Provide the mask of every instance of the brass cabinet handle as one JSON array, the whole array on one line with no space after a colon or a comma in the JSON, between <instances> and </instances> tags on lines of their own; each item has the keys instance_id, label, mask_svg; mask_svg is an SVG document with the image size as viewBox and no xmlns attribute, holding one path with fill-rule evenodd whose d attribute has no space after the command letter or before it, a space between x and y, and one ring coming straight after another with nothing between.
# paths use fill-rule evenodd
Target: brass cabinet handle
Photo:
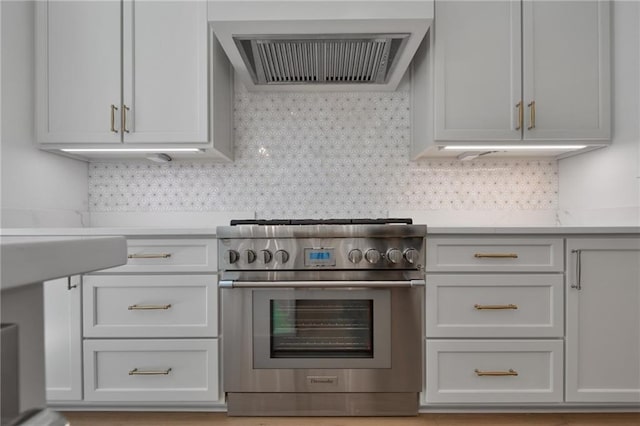
<instances>
[{"instance_id":1,"label":"brass cabinet handle","mask_svg":"<svg viewBox=\"0 0 640 426\"><path fill-rule=\"evenodd\" d=\"M128 310L165 310L170 309L172 305L171 304L159 305L139 305L136 304L128 306Z\"/></svg>"},{"instance_id":2,"label":"brass cabinet handle","mask_svg":"<svg viewBox=\"0 0 640 426\"><path fill-rule=\"evenodd\" d=\"M517 310L518 306L514 304L500 305L485 305L475 304L474 307L477 310Z\"/></svg>"},{"instance_id":3,"label":"brass cabinet handle","mask_svg":"<svg viewBox=\"0 0 640 426\"><path fill-rule=\"evenodd\" d=\"M110 107L110 131L113 132L118 133L118 131L115 127L115 118L116 112L118 109L115 105L111 104Z\"/></svg>"},{"instance_id":4,"label":"brass cabinet handle","mask_svg":"<svg viewBox=\"0 0 640 426\"><path fill-rule=\"evenodd\" d=\"M125 105L123 105L122 114L122 126L123 132L128 133L129 133L129 130L127 129L126 122L127 111L128 111L131 109Z\"/></svg>"},{"instance_id":5,"label":"brass cabinet handle","mask_svg":"<svg viewBox=\"0 0 640 426\"><path fill-rule=\"evenodd\" d=\"M571 250L571 254L576 254L575 278L575 284L571 284L570 287L577 290L581 290L581 256L582 250L578 249L575 249Z\"/></svg>"},{"instance_id":6,"label":"brass cabinet handle","mask_svg":"<svg viewBox=\"0 0 640 426\"><path fill-rule=\"evenodd\" d=\"M131 254L127 255L128 259L148 259L165 258L169 258L171 257L171 253L160 253L158 254Z\"/></svg>"},{"instance_id":7,"label":"brass cabinet handle","mask_svg":"<svg viewBox=\"0 0 640 426\"><path fill-rule=\"evenodd\" d=\"M516 104L516 108L518 108L518 123L515 129L518 130L520 130L522 128L522 124L524 119L524 115L523 102L521 101Z\"/></svg>"},{"instance_id":8,"label":"brass cabinet handle","mask_svg":"<svg viewBox=\"0 0 640 426\"><path fill-rule=\"evenodd\" d=\"M530 109L530 123L528 127L528 130L535 128L536 114L536 112L535 101L531 101L528 105Z\"/></svg>"},{"instance_id":9,"label":"brass cabinet handle","mask_svg":"<svg viewBox=\"0 0 640 426\"><path fill-rule=\"evenodd\" d=\"M518 254L514 253L475 253L474 256L476 258L518 258Z\"/></svg>"},{"instance_id":10,"label":"brass cabinet handle","mask_svg":"<svg viewBox=\"0 0 640 426\"><path fill-rule=\"evenodd\" d=\"M172 371L172 367L165 370L139 370L138 368L134 368L127 373L130 375L167 375Z\"/></svg>"},{"instance_id":11,"label":"brass cabinet handle","mask_svg":"<svg viewBox=\"0 0 640 426\"><path fill-rule=\"evenodd\" d=\"M477 376L518 376L518 372L512 369L510 369L506 371L482 371L478 369L473 370Z\"/></svg>"}]
</instances>

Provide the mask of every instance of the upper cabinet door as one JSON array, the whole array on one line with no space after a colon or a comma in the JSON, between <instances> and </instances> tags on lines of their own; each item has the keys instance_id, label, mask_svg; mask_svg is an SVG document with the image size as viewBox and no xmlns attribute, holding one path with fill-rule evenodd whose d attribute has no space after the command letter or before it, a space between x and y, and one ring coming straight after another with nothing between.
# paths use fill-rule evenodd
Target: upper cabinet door
<instances>
[{"instance_id":1,"label":"upper cabinet door","mask_svg":"<svg viewBox=\"0 0 640 426\"><path fill-rule=\"evenodd\" d=\"M609 46L610 32L609 2L605 1L524 1L523 12L523 69L525 113L524 139L558 140L569 140L610 139L610 50Z\"/></svg>"},{"instance_id":2,"label":"upper cabinet door","mask_svg":"<svg viewBox=\"0 0 640 426\"><path fill-rule=\"evenodd\" d=\"M147 1L125 0L123 6L123 106L125 110L124 141L130 143L172 142L197 143L208 142L207 34L207 3L203 1Z\"/></svg>"},{"instance_id":3,"label":"upper cabinet door","mask_svg":"<svg viewBox=\"0 0 640 426\"><path fill-rule=\"evenodd\" d=\"M121 6L119 1L38 1L37 6L37 44L36 89L37 141L43 143L118 143L122 139L119 130L121 43Z\"/></svg>"},{"instance_id":4,"label":"upper cabinet door","mask_svg":"<svg viewBox=\"0 0 640 426\"><path fill-rule=\"evenodd\" d=\"M513 141L522 139L518 124L518 103L521 97L521 1L436 1L435 18L435 140Z\"/></svg>"}]
</instances>

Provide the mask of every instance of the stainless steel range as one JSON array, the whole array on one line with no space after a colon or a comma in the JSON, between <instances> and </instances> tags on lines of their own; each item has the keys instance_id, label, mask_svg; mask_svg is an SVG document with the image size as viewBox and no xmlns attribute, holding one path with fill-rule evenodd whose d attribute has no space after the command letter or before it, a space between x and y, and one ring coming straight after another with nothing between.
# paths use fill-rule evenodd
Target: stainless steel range
<instances>
[{"instance_id":1,"label":"stainless steel range","mask_svg":"<svg viewBox=\"0 0 640 426\"><path fill-rule=\"evenodd\" d=\"M416 415L418 410L418 395L422 388L422 340L425 243L426 225L412 225L410 219L321 220L233 221L231 226L218 227L219 249L219 282L222 300L223 388L226 393L229 415L335 415Z\"/></svg>"}]
</instances>

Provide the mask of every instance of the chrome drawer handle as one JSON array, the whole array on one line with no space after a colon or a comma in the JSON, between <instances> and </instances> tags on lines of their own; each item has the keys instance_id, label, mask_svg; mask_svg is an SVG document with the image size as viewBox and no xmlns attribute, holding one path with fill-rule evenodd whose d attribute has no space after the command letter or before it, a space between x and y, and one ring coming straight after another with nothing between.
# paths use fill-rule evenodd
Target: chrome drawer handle
<instances>
[{"instance_id":1,"label":"chrome drawer handle","mask_svg":"<svg viewBox=\"0 0 640 426\"><path fill-rule=\"evenodd\" d=\"M166 310L170 308L171 308L172 304L160 305L139 305L136 304L128 306L128 310Z\"/></svg>"},{"instance_id":2,"label":"chrome drawer handle","mask_svg":"<svg viewBox=\"0 0 640 426\"><path fill-rule=\"evenodd\" d=\"M167 375L172 371L172 367L165 370L138 370L138 368L133 368L135 369L130 370L128 374L131 375Z\"/></svg>"},{"instance_id":3,"label":"chrome drawer handle","mask_svg":"<svg viewBox=\"0 0 640 426\"><path fill-rule=\"evenodd\" d=\"M478 369L473 370L477 376L509 376L518 376L518 372L512 369L510 369L506 371L482 371Z\"/></svg>"},{"instance_id":4,"label":"chrome drawer handle","mask_svg":"<svg viewBox=\"0 0 640 426\"><path fill-rule=\"evenodd\" d=\"M518 258L518 254L514 253L475 253L474 256L476 258Z\"/></svg>"},{"instance_id":5,"label":"chrome drawer handle","mask_svg":"<svg viewBox=\"0 0 640 426\"><path fill-rule=\"evenodd\" d=\"M171 253L160 253L158 254L129 254L128 257L130 259L146 259L165 258L169 258L171 257Z\"/></svg>"},{"instance_id":6,"label":"chrome drawer handle","mask_svg":"<svg viewBox=\"0 0 640 426\"><path fill-rule=\"evenodd\" d=\"M485 305L475 304L474 307L477 310L517 310L518 306L514 304L500 305Z\"/></svg>"}]
</instances>

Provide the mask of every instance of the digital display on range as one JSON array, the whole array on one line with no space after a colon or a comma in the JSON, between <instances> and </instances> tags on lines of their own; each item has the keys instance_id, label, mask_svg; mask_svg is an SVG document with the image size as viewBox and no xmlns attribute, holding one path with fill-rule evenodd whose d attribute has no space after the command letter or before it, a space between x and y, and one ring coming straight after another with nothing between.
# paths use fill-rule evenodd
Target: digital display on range
<instances>
[{"instance_id":1,"label":"digital display on range","mask_svg":"<svg viewBox=\"0 0 640 426\"><path fill-rule=\"evenodd\" d=\"M331 258L331 253L327 251L324 251L320 252L310 252L309 255L310 260L327 260Z\"/></svg>"},{"instance_id":2,"label":"digital display on range","mask_svg":"<svg viewBox=\"0 0 640 426\"><path fill-rule=\"evenodd\" d=\"M335 266L336 262L335 263L334 248L321 248L317 249L313 248L305 248L304 251L305 257L304 262L305 266Z\"/></svg>"}]
</instances>

